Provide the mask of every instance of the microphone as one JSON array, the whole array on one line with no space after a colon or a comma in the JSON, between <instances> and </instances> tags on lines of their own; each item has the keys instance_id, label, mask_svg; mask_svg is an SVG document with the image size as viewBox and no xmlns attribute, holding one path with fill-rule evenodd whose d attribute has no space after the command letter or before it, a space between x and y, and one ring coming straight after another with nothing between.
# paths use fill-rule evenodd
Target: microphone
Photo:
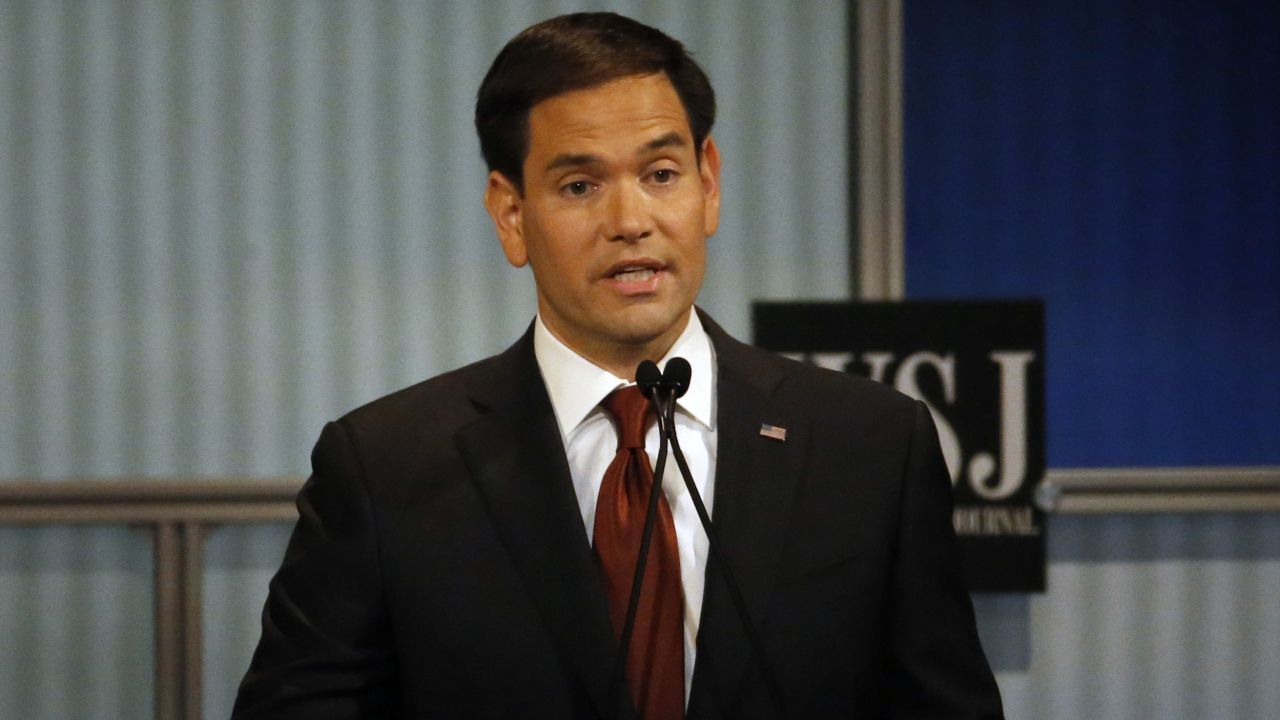
<instances>
[{"instance_id":1,"label":"microphone","mask_svg":"<svg viewBox=\"0 0 1280 720\"><path fill-rule=\"evenodd\" d=\"M644 360L637 367L635 373L636 383L641 389L644 395L652 400L654 398L654 394L662 383L664 378L662 373L654 362L650 360Z\"/></svg>"},{"instance_id":2,"label":"microphone","mask_svg":"<svg viewBox=\"0 0 1280 720\"><path fill-rule=\"evenodd\" d=\"M691 367L688 361L681 357L673 357L668 362L661 378L662 387L672 393L672 400L682 397L688 390L691 377Z\"/></svg>"}]
</instances>

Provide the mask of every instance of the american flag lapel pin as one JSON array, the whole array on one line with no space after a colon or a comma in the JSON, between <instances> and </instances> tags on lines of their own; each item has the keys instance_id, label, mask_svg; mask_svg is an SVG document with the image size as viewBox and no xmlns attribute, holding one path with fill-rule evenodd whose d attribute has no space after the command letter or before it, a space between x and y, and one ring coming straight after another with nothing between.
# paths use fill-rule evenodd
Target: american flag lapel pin
<instances>
[{"instance_id":1,"label":"american flag lapel pin","mask_svg":"<svg viewBox=\"0 0 1280 720\"><path fill-rule=\"evenodd\" d=\"M787 428L766 424L762 424L759 431L760 436L768 438L782 442L786 442Z\"/></svg>"}]
</instances>

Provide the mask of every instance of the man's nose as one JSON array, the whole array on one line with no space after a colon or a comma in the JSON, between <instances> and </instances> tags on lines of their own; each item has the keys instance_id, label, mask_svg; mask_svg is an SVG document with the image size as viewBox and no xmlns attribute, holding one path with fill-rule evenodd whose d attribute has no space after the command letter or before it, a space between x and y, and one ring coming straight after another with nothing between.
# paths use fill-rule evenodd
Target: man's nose
<instances>
[{"instance_id":1,"label":"man's nose","mask_svg":"<svg viewBox=\"0 0 1280 720\"><path fill-rule=\"evenodd\" d=\"M608 213L606 220L606 235L609 239L630 242L636 242L650 235L652 231L652 222L649 215L648 198L638 183L623 183L614 187L609 200Z\"/></svg>"}]
</instances>

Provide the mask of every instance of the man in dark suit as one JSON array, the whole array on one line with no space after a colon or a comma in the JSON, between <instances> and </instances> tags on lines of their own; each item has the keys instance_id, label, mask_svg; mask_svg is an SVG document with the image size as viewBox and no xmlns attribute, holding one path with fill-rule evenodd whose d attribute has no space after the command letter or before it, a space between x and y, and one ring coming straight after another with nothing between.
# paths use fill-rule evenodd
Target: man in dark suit
<instances>
[{"instance_id":1,"label":"man in dark suit","mask_svg":"<svg viewBox=\"0 0 1280 720\"><path fill-rule=\"evenodd\" d=\"M901 717L992 718L1001 714L998 692L977 638L970 601L960 579L950 520L950 486L931 419L924 406L868 381L787 361L735 341L693 306L705 265L705 242L718 223L720 156L710 133L716 110L710 84L679 43L653 29L609 13L557 17L521 32L497 57L479 92L475 119L490 172L485 199L508 261L533 270L539 311L529 331L506 352L375 401L326 427L313 453L313 474L298 498L300 518L264 609L262 638L237 699L236 718L476 717L633 718L652 675L617 660L620 608L605 587L609 566L600 529L619 512L605 489L623 425L609 405L641 361L688 357L694 376L676 414L676 426L719 536L717 545L740 588L747 621L731 598L733 586L713 561L689 494L673 469L663 482L654 563L678 570L674 654L654 654L657 672L675 672L675 710L649 710L648 717L733 718ZM616 694L615 667L625 666L630 692ZM658 446L652 426L638 452ZM759 653L748 640L750 626L759 635Z\"/></svg>"}]
</instances>

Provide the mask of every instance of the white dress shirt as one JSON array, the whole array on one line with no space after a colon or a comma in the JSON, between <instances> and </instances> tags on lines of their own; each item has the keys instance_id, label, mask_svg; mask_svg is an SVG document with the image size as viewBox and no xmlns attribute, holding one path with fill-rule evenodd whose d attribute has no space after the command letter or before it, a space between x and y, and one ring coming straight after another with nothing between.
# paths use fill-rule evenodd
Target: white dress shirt
<instances>
[{"instance_id":1,"label":"white dress shirt","mask_svg":"<svg viewBox=\"0 0 1280 720\"><path fill-rule=\"evenodd\" d=\"M550 333L539 316L534 323L534 350L564 442L572 478L589 543L592 538L599 487L608 466L616 454L617 433L599 403L614 389L630 384L579 355ZM676 426L691 475L708 511L712 512L716 447L716 429L714 408L715 368L713 347L695 312L691 312L687 326L658 365L663 369L669 357L683 357L690 363L692 372L689 391L677 401ZM696 638L699 625L709 544L679 470L669 449L662 485L675 525L684 598L685 697L688 702L696 654ZM660 436L655 422L646 433L646 450L653 465L656 461Z\"/></svg>"}]
</instances>

